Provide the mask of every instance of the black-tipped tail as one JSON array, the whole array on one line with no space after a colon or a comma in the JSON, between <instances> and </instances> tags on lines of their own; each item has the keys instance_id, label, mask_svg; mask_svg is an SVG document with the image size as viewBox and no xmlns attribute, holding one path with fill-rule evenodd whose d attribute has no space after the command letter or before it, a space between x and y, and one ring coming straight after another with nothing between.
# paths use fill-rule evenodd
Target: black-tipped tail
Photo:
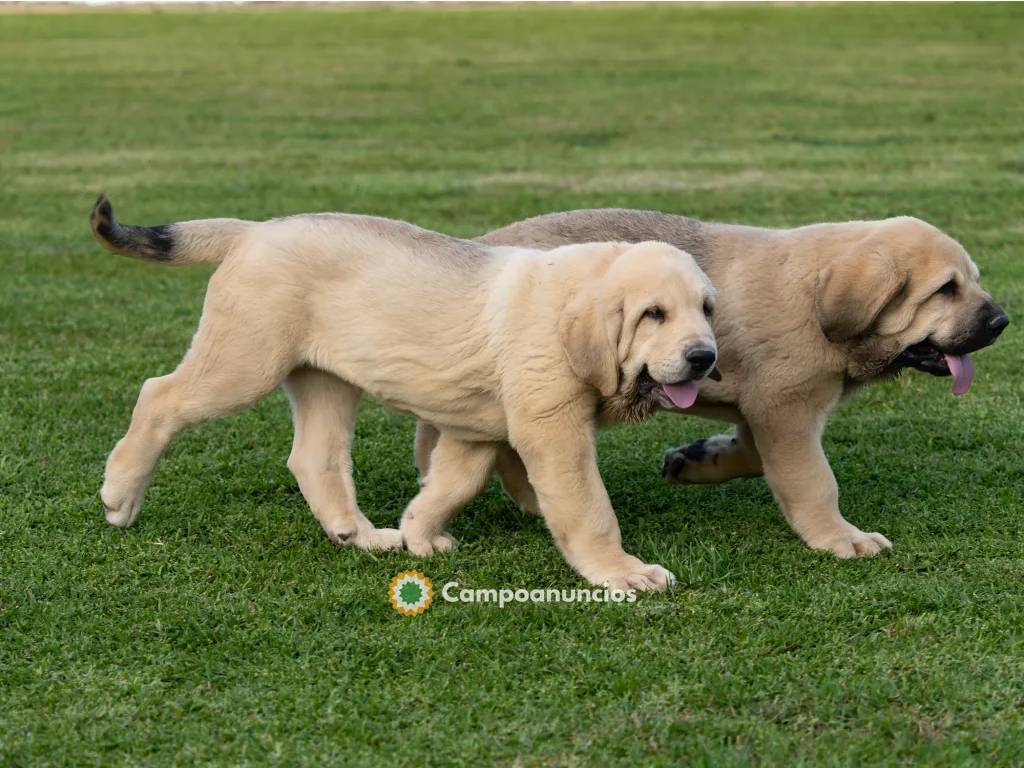
<instances>
[{"instance_id":1,"label":"black-tipped tail","mask_svg":"<svg viewBox=\"0 0 1024 768\"><path fill-rule=\"evenodd\" d=\"M145 227L122 225L114 218L112 206L105 194L101 194L96 201L90 218L91 228L97 240L110 252L141 259L169 263L173 263L175 242L174 225L165 225Z\"/></svg>"}]
</instances>

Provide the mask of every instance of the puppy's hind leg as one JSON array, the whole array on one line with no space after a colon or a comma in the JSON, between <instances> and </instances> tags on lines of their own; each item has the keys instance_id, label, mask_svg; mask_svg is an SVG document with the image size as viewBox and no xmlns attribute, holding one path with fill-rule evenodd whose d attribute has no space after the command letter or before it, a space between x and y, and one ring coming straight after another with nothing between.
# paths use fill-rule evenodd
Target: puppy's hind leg
<instances>
[{"instance_id":1,"label":"puppy's hind leg","mask_svg":"<svg viewBox=\"0 0 1024 768\"><path fill-rule=\"evenodd\" d=\"M529 480L525 466L519 454L509 444L501 444L497 450L496 470L501 484L506 493L527 513L537 516L541 515L540 505L535 491Z\"/></svg>"},{"instance_id":2,"label":"puppy's hind leg","mask_svg":"<svg viewBox=\"0 0 1024 768\"><path fill-rule=\"evenodd\" d=\"M431 454L438 441L440 433L436 427L424 421L418 420L416 427L414 442L414 463L418 472L421 486L425 481L430 469Z\"/></svg>"},{"instance_id":3,"label":"puppy's hind leg","mask_svg":"<svg viewBox=\"0 0 1024 768\"><path fill-rule=\"evenodd\" d=\"M442 431L432 454L430 471L420 491L407 507L402 519L401 530L407 549L413 554L424 556L456 547L456 541L445 530L452 517L467 503L479 494L486 485L494 464L497 447L494 443L461 441Z\"/></svg>"},{"instance_id":4,"label":"puppy's hind leg","mask_svg":"<svg viewBox=\"0 0 1024 768\"><path fill-rule=\"evenodd\" d=\"M717 483L740 477L756 477L763 474L762 462L749 426L741 421L732 435L725 434L699 440L688 445L666 451L663 458L662 476L668 483Z\"/></svg>"},{"instance_id":5,"label":"puppy's hind leg","mask_svg":"<svg viewBox=\"0 0 1024 768\"><path fill-rule=\"evenodd\" d=\"M313 513L330 539L338 545L349 545L368 550L400 548L402 543L400 533L394 529L377 529L358 508L352 473L351 447L358 406L362 393L359 388L329 373L309 368L300 368L291 372L283 384L292 406L294 425L294 439L288 465Z\"/></svg>"},{"instance_id":6,"label":"puppy's hind leg","mask_svg":"<svg viewBox=\"0 0 1024 768\"><path fill-rule=\"evenodd\" d=\"M101 495L108 522L119 527L127 527L136 520L155 465L172 438L185 427L221 416L253 405L278 385L291 365L279 340L269 338L239 323L228 323L224 320L211 321L204 318L194 339L192 347L176 370L168 375L147 380L141 390L128 431L118 443L108 458Z\"/></svg>"}]
</instances>

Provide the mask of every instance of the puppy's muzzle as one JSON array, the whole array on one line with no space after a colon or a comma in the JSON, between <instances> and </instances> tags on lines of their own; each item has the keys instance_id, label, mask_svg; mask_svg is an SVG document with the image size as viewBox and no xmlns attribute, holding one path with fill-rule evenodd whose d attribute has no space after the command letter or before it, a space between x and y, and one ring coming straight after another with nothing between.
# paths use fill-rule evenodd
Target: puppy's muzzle
<instances>
[{"instance_id":1,"label":"puppy's muzzle","mask_svg":"<svg viewBox=\"0 0 1024 768\"><path fill-rule=\"evenodd\" d=\"M991 301L979 312L968 334L949 346L954 353L961 354L973 352L993 344L1010 323L1010 321L1003 308Z\"/></svg>"}]
</instances>

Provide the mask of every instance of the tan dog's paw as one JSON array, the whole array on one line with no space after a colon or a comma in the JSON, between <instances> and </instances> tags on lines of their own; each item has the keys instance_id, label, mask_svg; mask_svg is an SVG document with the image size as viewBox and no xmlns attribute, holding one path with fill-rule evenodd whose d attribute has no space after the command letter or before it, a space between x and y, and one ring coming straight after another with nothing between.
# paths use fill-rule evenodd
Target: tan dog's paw
<instances>
[{"instance_id":1,"label":"tan dog's paw","mask_svg":"<svg viewBox=\"0 0 1024 768\"><path fill-rule=\"evenodd\" d=\"M418 556L424 557L439 553L446 552L457 548L458 542L454 537L447 533L443 533L434 536L429 539L421 538L406 538L405 543L406 549L411 553Z\"/></svg>"},{"instance_id":2,"label":"tan dog's paw","mask_svg":"<svg viewBox=\"0 0 1024 768\"><path fill-rule=\"evenodd\" d=\"M843 559L870 557L892 548L891 542L882 534L875 532L863 532L851 524L840 531L808 539L807 543L812 549L825 551L829 551L837 557Z\"/></svg>"},{"instance_id":3,"label":"tan dog's paw","mask_svg":"<svg viewBox=\"0 0 1024 768\"><path fill-rule=\"evenodd\" d=\"M717 483L737 477L760 474L759 467L752 466L734 436L725 434L699 440L682 447L669 449L663 455L662 478L667 482L674 484L701 483Z\"/></svg>"},{"instance_id":4,"label":"tan dog's paw","mask_svg":"<svg viewBox=\"0 0 1024 768\"><path fill-rule=\"evenodd\" d=\"M360 527L353 531L331 532L327 534L331 541L340 546L352 546L365 550L390 550L401 549L403 545L401 533L398 529L366 527Z\"/></svg>"},{"instance_id":5,"label":"tan dog's paw","mask_svg":"<svg viewBox=\"0 0 1024 768\"><path fill-rule=\"evenodd\" d=\"M676 577L671 572L659 565L653 564L646 564L636 558L631 559L604 576L595 577L593 581L613 590L664 591L673 587L676 582Z\"/></svg>"},{"instance_id":6,"label":"tan dog's paw","mask_svg":"<svg viewBox=\"0 0 1024 768\"><path fill-rule=\"evenodd\" d=\"M112 483L106 482L100 493L101 500L105 508L105 514L107 522L115 527L126 528L132 525L137 518L141 507L145 490L144 485L141 491L118 492L114 488Z\"/></svg>"}]
</instances>

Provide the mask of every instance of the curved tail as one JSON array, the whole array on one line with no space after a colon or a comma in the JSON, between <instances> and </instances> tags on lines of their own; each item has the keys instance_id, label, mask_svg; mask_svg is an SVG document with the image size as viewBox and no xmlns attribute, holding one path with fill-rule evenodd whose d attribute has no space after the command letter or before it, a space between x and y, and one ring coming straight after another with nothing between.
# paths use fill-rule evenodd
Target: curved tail
<instances>
[{"instance_id":1,"label":"curved tail","mask_svg":"<svg viewBox=\"0 0 1024 768\"><path fill-rule=\"evenodd\" d=\"M189 264L203 262L220 263L229 255L245 231L256 225L255 222L223 218L188 221L149 227L123 225L114 218L112 206L105 194L101 194L95 203L90 219L93 234L105 249L113 253L144 260L172 264Z\"/></svg>"}]
</instances>

